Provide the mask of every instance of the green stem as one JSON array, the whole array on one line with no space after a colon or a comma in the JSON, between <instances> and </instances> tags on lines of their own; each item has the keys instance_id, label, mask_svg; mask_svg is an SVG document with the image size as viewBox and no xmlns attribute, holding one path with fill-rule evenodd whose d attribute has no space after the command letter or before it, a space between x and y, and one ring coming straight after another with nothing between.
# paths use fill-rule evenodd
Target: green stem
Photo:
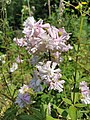
<instances>
[{"instance_id":1,"label":"green stem","mask_svg":"<svg viewBox=\"0 0 90 120\"><path fill-rule=\"evenodd\" d=\"M29 0L27 0L27 2L29 10L29 14L31 17L31 12L30 7Z\"/></svg>"},{"instance_id":2,"label":"green stem","mask_svg":"<svg viewBox=\"0 0 90 120\"><path fill-rule=\"evenodd\" d=\"M49 17L51 15L51 11L50 0L48 0L48 7Z\"/></svg>"},{"instance_id":3,"label":"green stem","mask_svg":"<svg viewBox=\"0 0 90 120\"><path fill-rule=\"evenodd\" d=\"M10 98L9 96L1 92L0 93L0 94L4 96L13 102L14 102L14 99Z\"/></svg>"},{"instance_id":4,"label":"green stem","mask_svg":"<svg viewBox=\"0 0 90 120\"><path fill-rule=\"evenodd\" d=\"M75 102L75 94L76 82L77 81L76 78L78 67L77 69L78 63L78 55L80 48L80 43L82 30L84 18L82 14L81 17L80 29L77 43L78 45L77 53L75 62L76 62L75 66L75 70L74 81L73 94L73 105Z\"/></svg>"}]
</instances>

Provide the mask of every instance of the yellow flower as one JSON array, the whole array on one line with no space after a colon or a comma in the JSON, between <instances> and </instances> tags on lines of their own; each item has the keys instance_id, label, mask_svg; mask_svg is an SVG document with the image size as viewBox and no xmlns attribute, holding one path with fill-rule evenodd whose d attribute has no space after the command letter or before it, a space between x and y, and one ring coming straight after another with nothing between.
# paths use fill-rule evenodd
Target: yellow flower
<instances>
[{"instance_id":1,"label":"yellow flower","mask_svg":"<svg viewBox=\"0 0 90 120\"><path fill-rule=\"evenodd\" d=\"M88 3L86 2L81 2L82 5L86 5Z\"/></svg>"}]
</instances>

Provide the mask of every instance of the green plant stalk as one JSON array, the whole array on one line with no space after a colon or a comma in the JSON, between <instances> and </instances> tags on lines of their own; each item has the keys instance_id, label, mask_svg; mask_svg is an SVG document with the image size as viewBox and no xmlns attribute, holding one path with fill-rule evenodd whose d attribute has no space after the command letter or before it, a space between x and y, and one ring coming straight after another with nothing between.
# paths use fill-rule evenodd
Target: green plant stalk
<instances>
[{"instance_id":1,"label":"green plant stalk","mask_svg":"<svg viewBox=\"0 0 90 120\"><path fill-rule=\"evenodd\" d=\"M1 92L0 93L0 94L4 96L13 102L14 102L14 99L11 98L5 94Z\"/></svg>"},{"instance_id":2,"label":"green plant stalk","mask_svg":"<svg viewBox=\"0 0 90 120\"><path fill-rule=\"evenodd\" d=\"M48 0L48 7L49 17L51 14L51 9L50 4L50 0Z\"/></svg>"},{"instance_id":3,"label":"green plant stalk","mask_svg":"<svg viewBox=\"0 0 90 120\"><path fill-rule=\"evenodd\" d=\"M77 69L78 63L78 55L80 48L80 43L82 30L84 18L82 13L81 15L81 18L80 29L77 43L78 45L77 53L75 62L76 62L75 66L75 70L74 81L73 94L73 104L75 104L75 93L76 83L77 79L76 81L76 76L78 68Z\"/></svg>"},{"instance_id":4,"label":"green plant stalk","mask_svg":"<svg viewBox=\"0 0 90 120\"><path fill-rule=\"evenodd\" d=\"M29 14L31 17L31 12L30 7L29 0L27 0L27 2L29 10Z\"/></svg>"}]
</instances>

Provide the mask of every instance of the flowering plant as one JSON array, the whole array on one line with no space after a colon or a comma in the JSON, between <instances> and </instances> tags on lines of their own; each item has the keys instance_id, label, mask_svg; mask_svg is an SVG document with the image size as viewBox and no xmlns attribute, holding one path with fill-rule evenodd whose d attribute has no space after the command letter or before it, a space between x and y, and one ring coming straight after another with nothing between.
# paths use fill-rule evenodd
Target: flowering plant
<instances>
[{"instance_id":1,"label":"flowering plant","mask_svg":"<svg viewBox=\"0 0 90 120\"><path fill-rule=\"evenodd\" d=\"M67 33L64 28L59 28L59 29L53 26L52 26L48 23L44 24L43 21L44 20L38 20L40 21L36 22L33 16L28 18L27 19L23 24L24 28L23 32L24 34L24 38L19 38L21 39L15 38L14 39L14 43L15 41L17 45L21 47L25 47L25 48L28 52L28 53L32 55L33 59L35 59L35 57L37 54L39 58L39 55L45 53L46 51L49 55L49 60L46 59L45 61L43 58L42 62L37 62L35 67L36 69L34 72L32 80L30 80L29 87L33 89L33 91L37 92L42 91L43 91L43 87L42 84L45 84L43 85L48 86L48 90L57 90L58 92L62 92L63 90L63 85L65 82L64 80L60 80L62 76L61 73L61 71L58 65L59 65L59 63L62 52L66 52L70 49L72 49L72 46L69 44L67 44L67 40L69 40L70 36L69 37L70 33ZM27 96L26 99L28 96L28 100L30 99L30 95L29 97L28 94L24 93L26 94L23 96L19 91L18 97L16 101L16 103L18 103L22 108L24 105L24 103L26 104L27 103L28 105L28 102L24 102L23 101L25 101L24 97L25 96ZM52 56L54 59L54 56L52 55L56 55L54 60L52 60ZM43 62L47 61L46 62L46 63ZM26 85L22 86L25 87L25 86ZM24 89L19 90L20 91ZM22 102L21 104L21 100ZM33 64L34 66L34 63Z\"/></svg>"},{"instance_id":2,"label":"flowering plant","mask_svg":"<svg viewBox=\"0 0 90 120\"><path fill-rule=\"evenodd\" d=\"M24 28L22 32L24 35L24 37L19 39L20 38L14 38L14 42L20 47L24 47L29 55L31 55L31 57L30 62L33 67L33 72L32 77L30 81L27 85L22 86L20 90L19 88L19 92L15 103L19 105L21 108L26 107L29 105L31 105L34 103L36 103L35 98L35 96L38 96L38 94L42 93L42 96L45 90L46 90L48 94L52 94L52 92L59 93L57 94L62 94L64 89L65 81L66 80L62 78L62 71L60 68L60 64L64 61L62 57L62 53L66 52L73 48L68 42L71 33L67 33L64 28L59 28L59 29L54 26L52 26L48 23L44 24L42 19L41 21L41 18L37 23L35 20L33 16L32 17L28 17L23 24ZM85 82L81 82L80 85L81 92L82 96L81 101L82 102L85 104L90 104L90 91L88 86L87 88L87 83ZM74 113L76 118L76 107L74 106L72 106L77 100L75 102L75 92L73 92L73 96L72 101L63 97L63 101L71 105L70 108L69 106L69 114L72 119L71 111L74 110L73 115ZM50 115L52 110L51 111L51 97L48 99L50 99L47 103L48 107L47 105L48 114ZM74 83L74 88L70 88L74 90L75 90L75 85ZM34 94L32 95L33 94L29 91L33 91ZM54 106L56 109L58 108L54 105ZM78 106L77 103L76 106ZM46 56L43 55L45 54ZM20 63L19 61L18 64Z\"/></svg>"},{"instance_id":3,"label":"flowering plant","mask_svg":"<svg viewBox=\"0 0 90 120\"><path fill-rule=\"evenodd\" d=\"M66 32L64 27L60 28L56 28L56 27L49 24L50 23L45 23L40 19L37 23L35 20L33 16L32 17L28 17L25 21L23 25L24 27L22 32L23 36L22 38L14 38L13 41L17 44L15 44L18 50L18 55L16 56L15 54L14 62L9 63L8 66L9 66L7 70L9 75L7 76L7 81L5 81L6 86L7 84L8 91L11 96L10 98L8 97L12 102L13 100L13 106L14 104L16 110L15 114L17 119L22 119L31 120L43 120L41 119L48 120L55 120L62 119L75 120L79 117L77 117L77 112L80 108L81 106L81 109L89 105L90 103L90 91L88 85L86 81L82 80L81 81L82 77L81 72L77 71L77 65L78 55L76 55L76 60L77 61L73 62L75 57L67 56L67 53L72 52L70 51L71 49L73 54L75 50L79 52L79 47L75 46L72 47L69 43L71 33ZM6 61L2 62L4 58L6 60L7 55L3 56L5 57L1 56L1 62L2 66L7 66ZM12 83L16 84L15 85L13 90L12 86ZM9 76L10 77L10 81L8 81L8 77ZM73 74L69 76L69 72ZM3 77L4 79L4 73L3 75L2 73ZM75 68L75 72L74 74L74 70ZM16 83L14 83L15 82L16 79ZM72 64L75 63L74 65ZM3 72L3 67L2 70Z\"/></svg>"}]
</instances>

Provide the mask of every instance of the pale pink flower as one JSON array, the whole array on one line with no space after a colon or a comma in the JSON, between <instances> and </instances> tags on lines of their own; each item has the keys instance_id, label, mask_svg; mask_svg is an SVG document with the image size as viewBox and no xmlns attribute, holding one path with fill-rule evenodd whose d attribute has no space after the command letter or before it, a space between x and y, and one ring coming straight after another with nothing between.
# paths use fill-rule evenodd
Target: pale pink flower
<instances>
[{"instance_id":1,"label":"pale pink flower","mask_svg":"<svg viewBox=\"0 0 90 120\"><path fill-rule=\"evenodd\" d=\"M57 53L57 52L61 53L70 50L68 49L72 49L72 46L69 44L67 44L67 41L70 37L70 33L67 33L64 28L61 28L59 29L53 26L49 26L51 25L49 23L43 24L43 20L40 19L37 23L34 18L35 17L29 17L24 23L24 28L23 32L24 34L24 38L19 39L14 38L14 42L15 41L17 45L22 46L26 46L26 51L27 49L28 53L32 54L36 55L34 54L39 54L41 52L48 52L46 51L51 50L52 53Z\"/></svg>"},{"instance_id":2,"label":"pale pink flower","mask_svg":"<svg viewBox=\"0 0 90 120\"><path fill-rule=\"evenodd\" d=\"M83 96L85 97L81 99L82 103L86 104L90 104L90 95L88 96Z\"/></svg>"},{"instance_id":3,"label":"pale pink flower","mask_svg":"<svg viewBox=\"0 0 90 120\"><path fill-rule=\"evenodd\" d=\"M49 77L49 78L53 79L53 77L55 74L59 74L61 77L61 74L59 73L61 70L59 68L55 69L57 65L57 63L55 62L52 63L51 61L47 61L46 64L44 64L41 62L40 61L38 65L36 65L36 68L38 68L41 78L46 79ZM52 64L52 65L51 66L51 64Z\"/></svg>"},{"instance_id":4,"label":"pale pink flower","mask_svg":"<svg viewBox=\"0 0 90 120\"><path fill-rule=\"evenodd\" d=\"M66 82L63 80L59 80L61 81L57 81L53 82L55 81L50 82L49 88L48 89L50 90L55 89L53 90L58 90L58 92L62 92L63 90L63 84Z\"/></svg>"},{"instance_id":5,"label":"pale pink flower","mask_svg":"<svg viewBox=\"0 0 90 120\"><path fill-rule=\"evenodd\" d=\"M59 31L56 27L52 26L48 29L48 32L51 38L56 39L59 37L58 34Z\"/></svg>"},{"instance_id":6,"label":"pale pink flower","mask_svg":"<svg viewBox=\"0 0 90 120\"><path fill-rule=\"evenodd\" d=\"M14 38L13 40L18 46L22 47L27 46L27 43L25 39L23 38L17 39L19 38Z\"/></svg>"},{"instance_id":7,"label":"pale pink flower","mask_svg":"<svg viewBox=\"0 0 90 120\"><path fill-rule=\"evenodd\" d=\"M63 58L61 57L61 53L58 51L54 52L52 52L51 55L53 59L52 60L58 63L63 61Z\"/></svg>"},{"instance_id":8,"label":"pale pink flower","mask_svg":"<svg viewBox=\"0 0 90 120\"><path fill-rule=\"evenodd\" d=\"M70 33L67 33L64 28L62 28L58 29L52 26L48 29L49 36L50 34L51 39L49 39L47 46L46 44L47 49L49 49L53 51L57 51L62 52L69 51L67 50L72 49L72 45L71 47L69 43L68 45L66 44L67 40L71 37L70 36L69 37Z\"/></svg>"},{"instance_id":9,"label":"pale pink flower","mask_svg":"<svg viewBox=\"0 0 90 120\"><path fill-rule=\"evenodd\" d=\"M23 94L29 91L29 86L24 84L19 90L20 93Z\"/></svg>"},{"instance_id":10,"label":"pale pink flower","mask_svg":"<svg viewBox=\"0 0 90 120\"><path fill-rule=\"evenodd\" d=\"M80 86L79 87L81 91L82 96L81 101L85 104L90 104L90 91L88 85L87 87L87 82L83 81L81 83L80 81Z\"/></svg>"},{"instance_id":11,"label":"pale pink flower","mask_svg":"<svg viewBox=\"0 0 90 120\"><path fill-rule=\"evenodd\" d=\"M24 23L24 27L25 25L23 32L27 37L35 36L39 36L39 35L44 33L45 31L45 30L41 28L46 26L47 28L47 25L43 25L42 27L43 20L39 20L38 22L35 21L33 17L29 17Z\"/></svg>"},{"instance_id":12,"label":"pale pink flower","mask_svg":"<svg viewBox=\"0 0 90 120\"><path fill-rule=\"evenodd\" d=\"M16 59L17 64L18 63L22 63L24 61L20 58L19 54L17 58Z\"/></svg>"},{"instance_id":13,"label":"pale pink flower","mask_svg":"<svg viewBox=\"0 0 90 120\"><path fill-rule=\"evenodd\" d=\"M36 22L33 16L32 17L28 17L25 21L23 25L23 26L28 27L28 26L33 27L35 22Z\"/></svg>"},{"instance_id":14,"label":"pale pink flower","mask_svg":"<svg viewBox=\"0 0 90 120\"><path fill-rule=\"evenodd\" d=\"M59 79L61 78L60 69L55 67L57 66L57 63L56 62L47 61L46 64L44 64L41 62L40 61L38 65L36 65L37 70L38 68L39 74L39 75L41 79L44 84L49 86L48 90L49 89L50 90L54 89L55 90L59 90L57 91L62 92L63 91L63 87L62 84L66 81L62 80L60 81Z\"/></svg>"}]
</instances>

